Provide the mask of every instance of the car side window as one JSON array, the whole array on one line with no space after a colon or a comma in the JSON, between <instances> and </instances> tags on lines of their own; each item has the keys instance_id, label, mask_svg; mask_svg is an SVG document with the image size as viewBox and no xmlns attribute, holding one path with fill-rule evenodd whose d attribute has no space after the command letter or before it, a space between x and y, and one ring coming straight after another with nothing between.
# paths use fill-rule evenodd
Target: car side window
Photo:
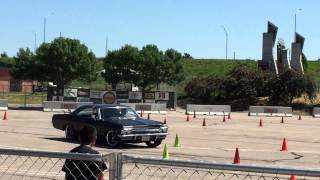
<instances>
[{"instance_id":1,"label":"car side window","mask_svg":"<svg viewBox=\"0 0 320 180\"><path fill-rule=\"evenodd\" d=\"M91 117L93 113L93 108L92 107L89 107L85 108L83 110L79 111L77 115L83 117Z\"/></svg>"},{"instance_id":2,"label":"car side window","mask_svg":"<svg viewBox=\"0 0 320 180\"><path fill-rule=\"evenodd\" d=\"M131 117L137 116L136 115L136 113L134 112L135 111L130 108L127 108L126 116Z\"/></svg>"}]
</instances>

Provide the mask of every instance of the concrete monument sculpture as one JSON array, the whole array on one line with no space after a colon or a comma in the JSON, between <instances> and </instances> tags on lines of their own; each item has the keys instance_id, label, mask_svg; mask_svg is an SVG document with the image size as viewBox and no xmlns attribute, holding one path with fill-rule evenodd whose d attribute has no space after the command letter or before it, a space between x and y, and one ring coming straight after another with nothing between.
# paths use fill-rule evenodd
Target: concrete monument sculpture
<instances>
[{"instance_id":1,"label":"concrete monument sculpture","mask_svg":"<svg viewBox=\"0 0 320 180\"><path fill-rule=\"evenodd\" d=\"M287 70L290 69L291 69L290 61L288 59L288 49L286 49L285 45L285 41L281 38L279 38L277 46L277 61L278 73L282 73Z\"/></svg>"},{"instance_id":2,"label":"concrete monument sculpture","mask_svg":"<svg viewBox=\"0 0 320 180\"><path fill-rule=\"evenodd\" d=\"M273 48L275 44L278 28L278 27L273 24L269 21L268 22L268 31L264 33L263 34L263 43L262 56L262 60L259 64L259 67L265 70L268 69L277 74L278 74L278 69L277 64L273 56Z\"/></svg>"},{"instance_id":3,"label":"concrete monument sculpture","mask_svg":"<svg viewBox=\"0 0 320 180\"><path fill-rule=\"evenodd\" d=\"M291 55L291 66L294 70L303 74L304 72L303 66L302 63L302 52L304 44L305 38L299 34L297 33L295 33L295 42L292 43L292 45L291 50L292 48Z\"/></svg>"}]
</instances>

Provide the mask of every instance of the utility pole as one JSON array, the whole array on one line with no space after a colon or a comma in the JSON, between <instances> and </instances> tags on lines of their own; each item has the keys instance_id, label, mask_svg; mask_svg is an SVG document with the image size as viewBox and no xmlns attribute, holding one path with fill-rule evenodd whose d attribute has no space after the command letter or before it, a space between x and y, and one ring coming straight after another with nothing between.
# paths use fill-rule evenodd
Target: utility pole
<instances>
[{"instance_id":1,"label":"utility pole","mask_svg":"<svg viewBox=\"0 0 320 180\"><path fill-rule=\"evenodd\" d=\"M34 33L34 54L36 52L37 44L37 35L35 31Z\"/></svg>"},{"instance_id":2,"label":"utility pole","mask_svg":"<svg viewBox=\"0 0 320 180\"><path fill-rule=\"evenodd\" d=\"M233 56L234 61L235 60L236 52L234 50Z\"/></svg>"},{"instance_id":3,"label":"utility pole","mask_svg":"<svg viewBox=\"0 0 320 180\"><path fill-rule=\"evenodd\" d=\"M225 55L225 60L229 59L228 58L228 33L225 27L223 25L220 27L222 27L225 33L226 41L226 43L225 52L226 50Z\"/></svg>"},{"instance_id":4,"label":"utility pole","mask_svg":"<svg viewBox=\"0 0 320 180\"><path fill-rule=\"evenodd\" d=\"M108 54L108 36L106 36L106 41L105 52L105 56L109 55Z\"/></svg>"},{"instance_id":5,"label":"utility pole","mask_svg":"<svg viewBox=\"0 0 320 180\"><path fill-rule=\"evenodd\" d=\"M47 42L46 41L46 18L44 18L44 22L43 33L44 33L43 36L44 34L43 39L43 43Z\"/></svg>"}]
</instances>

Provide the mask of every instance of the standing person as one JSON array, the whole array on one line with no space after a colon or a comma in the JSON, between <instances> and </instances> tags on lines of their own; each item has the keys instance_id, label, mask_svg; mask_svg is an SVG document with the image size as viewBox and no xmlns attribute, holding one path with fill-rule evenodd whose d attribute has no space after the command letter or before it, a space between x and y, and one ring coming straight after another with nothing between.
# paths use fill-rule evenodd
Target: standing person
<instances>
[{"instance_id":1,"label":"standing person","mask_svg":"<svg viewBox=\"0 0 320 180\"><path fill-rule=\"evenodd\" d=\"M63 168L62 169L65 173L65 179L68 180L102 180L104 179L103 175L103 171L107 169L107 167L105 163L101 160L102 161L91 161L77 160L73 160L67 159L64 164ZM69 152L74 153L80 153L95 154L99 154L99 152L91 148L95 145L97 138L97 130L93 127L89 126L85 126L85 127L81 129L79 134L80 146L76 147Z\"/></svg>"}]
</instances>

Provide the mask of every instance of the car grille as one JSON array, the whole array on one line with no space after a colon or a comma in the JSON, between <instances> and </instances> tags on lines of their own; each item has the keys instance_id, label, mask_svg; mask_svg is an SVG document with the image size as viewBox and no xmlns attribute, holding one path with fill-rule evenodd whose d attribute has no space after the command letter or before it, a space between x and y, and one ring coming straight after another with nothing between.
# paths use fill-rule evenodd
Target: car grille
<instances>
[{"instance_id":1,"label":"car grille","mask_svg":"<svg viewBox=\"0 0 320 180\"><path fill-rule=\"evenodd\" d=\"M161 129L159 128L149 127L151 128L134 128L132 131L132 133L137 134L148 134L157 133L161 132Z\"/></svg>"}]
</instances>

